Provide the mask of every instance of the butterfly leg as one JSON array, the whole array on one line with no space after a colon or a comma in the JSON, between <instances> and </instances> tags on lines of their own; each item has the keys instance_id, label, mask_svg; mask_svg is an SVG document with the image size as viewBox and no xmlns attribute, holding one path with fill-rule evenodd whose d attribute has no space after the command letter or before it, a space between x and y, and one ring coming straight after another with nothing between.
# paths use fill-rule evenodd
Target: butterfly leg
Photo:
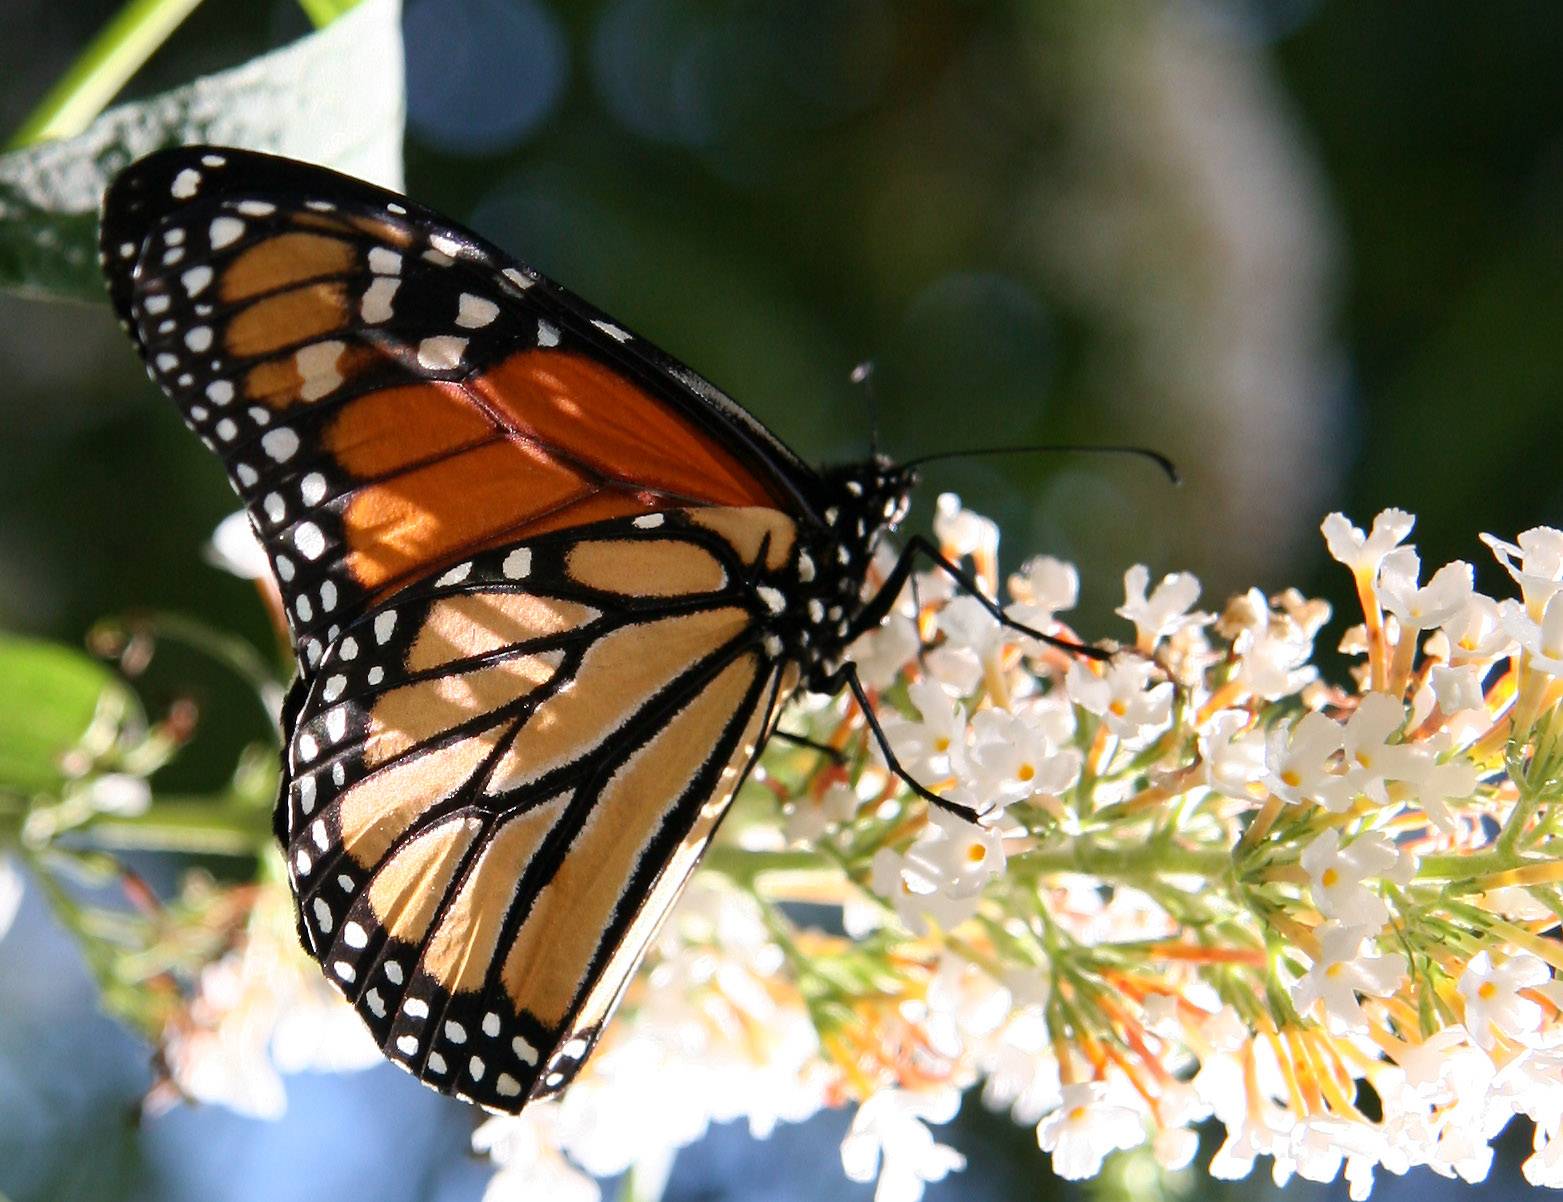
<instances>
[{"instance_id":1,"label":"butterfly leg","mask_svg":"<svg viewBox=\"0 0 1563 1202\"><path fill-rule=\"evenodd\" d=\"M859 614L848 636L848 641L881 625L914 569L919 556L927 559L946 573L1005 627L1075 655L1103 661L1111 659L1112 652L1063 639L1043 633L1010 618L996 601L985 594L975 580L922 535L915 535L910 538L883 584Z\"/></svg>"},{"instance_id":2,"label":"butterfly leg","mask_svg":"<svg viewBox=\"0 0 1563 1202\"><path fill-rule=\"evenodd\" d=\"M855 664L848 661L828 676L810 685L811 690L835 694L845 687L851 692L863 713L871 734L879 746L888 768L918 796L933 805L968 821L978 822L985 812L954 802L933 792L917 780L900 762L878 720L875 709L857 673Z\"/></svg>"},{"instance_id":3,"label":"butterfly leg","mask_svg":"<svg viewBox=\"0 0 1563 1202\"><path fill-rule=\"evenodd\" d=\"M775 729L769 736L773 739L784 741L799 747L811 749L825 756L838 765L845 765L847 756L841 749L803 735Z\"/></svg>"}]
</instances>

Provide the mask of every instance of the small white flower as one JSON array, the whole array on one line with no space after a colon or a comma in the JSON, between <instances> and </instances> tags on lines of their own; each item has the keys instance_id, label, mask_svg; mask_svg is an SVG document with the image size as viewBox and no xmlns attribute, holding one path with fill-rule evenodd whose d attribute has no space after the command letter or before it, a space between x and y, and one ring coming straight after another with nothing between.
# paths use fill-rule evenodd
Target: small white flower
<instances>
[{"instance_id":1,"label":"small white flower","mask_svg":"<svg viewBox=\"0 0 1563 1202\"><path fill-rule=\"evenodd\" d=\"M1379 589L1384 607L1398 619L1406 632L1424 630L1445 624L1464 611L1473 592L1473 568L1463 561L1455 561L1440 568L1425 586L1419 586L1420 560L1413 548L1399 548L1384 558L1380 571Z\"/></svg>"},{"instance_id":2,"label":"small white flower","mask_svg":"<svg viewBox=\"0 0 1563 1202\"><path fill-rule=\"evenodd\" d=\"M1286 615L1275 613L1259 589L1250 589L1246 595L1228 608L1228 614L1241 625L1233 641L1233 650L1238 659L1238 669L1234 681L1263 699L1274 701L1295 693L1317 678L1318 670L1309 661L1313 651L1313 636L1311 631Z\"/></svg>"},{"instance_id":3,"label":"small white flower","mask_svg":"<svg viewBox=\"0 0 1563 1202\"><path fill-rule=\"evenodd\" d=\"M500 1167L483 1193L483 1202L531 1202L535 1199L547 1199L551 1202L598 1202L601 1190L593 1179L569 1163L559 1152L558 1105L546 1103L531 1103L521 1115L490 1117L472 1133L472 1150L488 1156Z\"/></svg>"},{"instance_id":4,"label":"small white flower","mask_svg":"<svg viewBox=\"0 0 1563 1202\"><path fill-rule=\"evenodd\" d=\"M1099 1174L1106 1156L1112 1152L1136 1147L1146 1141L1144 1118L1140 1112L1111 1099L1107 1085L1097 1080L1063 1086L1061 1104L1038 1124L1037 1141L1043 1151L1051 1153L1053 1170L1065 1180L1080 1180Z\"/></svg>"},{"instance_id":5,"label":"small white flower","mask_svg":"<svg viewBox=\"0 0 1563 1202\"><path fill-rule=\"evenodd\" d=\"M1007 632L981 602L967 594L947 602L937 615L936 626L944 636L940 645L926 654L924 660L929 674L959 695L973 693L982 677L984 664L992 658L1007 637Z\"/></svg>"},{"instance_id":6,"label":"small white flower","mask_svg":"<svg viewBox=\"0 0 1563 1202\"><path fill-rule=\"evenodd\" d=\"M1386 876L1396 868L1399 857L1393 842L1380 832L1367 833L1341 849L1339 830L1328 828L1315 838L1303 852L1300 861L1310 878L1315 906L1328 918L1336 919L1349 926L1361 926L1373 931L1379 930L1389 918L1388 908L1382 898L1365 883L1370 878Z\"/></svg>"},{"instance_id":7,"label":"small white flower","mask_svg":"<svg viewBox=\"0 0 1563 1202\"><path fill-rule=\"evenodd\" d=\"M908 614L893 612L881 626L860 636L847 651L846 657L856 665L859 677L867 688L878 691L888 687L916 657L920 642L915 622Z\"/></svg>"},{"instance_id":8,"label":"small white flower","mask_svg":"<svg viewBox=\"0 0 1563 1202\"><path fill-rule=\"evenodd\" d=\"M1454 664L1488 665L1512 650L1513 639L1502 626L1498 601L1483 594L1472 592L1463 607L1441 625L1450 645L1450 661Z\"/></svg>"},{"instance_id":9,"label":"small white flower","mask_svg":"<svg viewBox=\"0 0 1563 1202\"><path fill-rule=\"evenodd\" d=\"M1006 860L1002 840L996 831L941 809L930 808L928 825L907 850L903 874L913 885L914 892L925 893L929 887L952 899L976 897L989 882L1002 873ZM947 795L955 804L974 805L976 800L964 790L956 789Z\"/></svg>"},{"instance_id":10,"label":"small white flower","mask_svg":"<svg viewBox=\"0 0 1563 1202\"><path fill-rule=\"evenodd\" d=\"M1362 794L1381 805L1387 802L1386 780L1414 780L1430 765L1423 749L1390 742L1390 738L1406 720L1406 713L1402 702L1387 694L1374 692L1364 696L1345 725L1342 747L1349 789L1354 794Z\"/></svg>"},{"instance_id":11,"label":"small white flower","mask_svg":"<svg viewBox=\"0 0 1563 1202\"><path fill-rule=\"evenodd\" d=\"M1415 523L1414 516L1402 510L1392 508L1381 511L1373 520L1371 535L1366 535L1341 513L1332 513L1325 518L1321 526L1330 555L1351 569L1357 576L1372 579L1384 557L1406 538Z\"/></svg>"},{"instance_id":12,"label":"small white flower","mask_svg":"<svg viewBox=\"0 0 1563 1202\"><path fill-rule=\"evenodd\" d=\"M1485 708L1483 681L1487 669L1475 662L1454 667L1436 664L1431 668L1430 681L1439 709L1447 716L1465 711Z\"/></svg>"},{"instance_id":13,"label":"small white flower","mask_svg":"<svg viewBox=\"0 0 1563 1202\"><path fill-rule=\"evenodd\" d=\"M1304 715L1291 727L1278 726L1269 733L1266 746L1267 782L1272 791L1288 802L1311 801L1319 803L1336 812L1343 811L1351 801L1344 780L1332 770L1332 759L1343 743L1345 728L1322 713L1311 712Z\"/></svg>"},{"instance_id":14,"label":"small white flower","mask_svg":"<svg viewBox=\"0 0 1563 1202\"><path fill-rule=\"evenodd\" d=\"M881 1090L860 1104L839 1152L847 1178L864 1183L878 1178L874 1202L915 1202L923 1196L925 1186L965 1167L965 1157L954 1149L937 1142L926 1124L943 1124L953 1118L959 1107L960 1093L953 1088L916 1092L893 1089Z\"/></svg>"},{"instance_id":15,"label":"small white flower","mask_svg":"<svg viewBox=\"0 0 1563 1202\"><path fill-rule=\"evenodd\" d=\"M1189 612L1199 596L1200 586L1197 578L1191 573L1176 573L1165 575L1148 597L1149 571L1147 567L1137 564L1127 570L1124 577L1125 601L1115 612L1133 623L1136 629L1136 646L1143 652L1149 653L1161 640L1186 627L1203 624L1209 621L1209 615Z\"/></svg>"},{"instance_id":16,"label":"small white flower","mask_svg":"<svg viewBox=\"0 0 1563 1202\"><path fill-rule=\"evenodd\" d=\"M1537 1123L1533 1137L1533 1154L1522 1163L1521 1170L1527 1182L1533 1186L1553 1188L1563 1188L1563 1136L1556 1123L1550 1127Z\"/></svg>"},{"instance_id":17,"label":"small white flower","mask_svg":"<svg viewBox=\"0 0 1563 1202\"><path fill-rule=\"evenodd\" d=\"M1212 715L1199 736L1201 757L1204 765L1206 785L1220 793L1240 800L1261 801L1267 792L1263 782L1266 766L1266 744L1263 732L1253 728L1251 715L1242 710L1224 710Z\"/></svg>"},{"instance_id":18,"label":"small white flower","mask_svg":"<svg viewBox=\"0 0 1563 1202\"><path fill-rule=\"evenodd\" d=\"M1011 575L1008 582L1009 591L1015 602L1005 609L1007 616L1019 623L1045 633L1055 622L1057 612L1072 609L1078 603L1079 585L1078 570L1072 565L1048 555L1030 559L1018 574Z\"/></svg>"},{"instance_id":19,"label":"small white flower","mask_svg":"<svg viewBox=\"0 0 1563 1202\"><path fill-rule=\"evenodd\" d=\"M949 931L976 913L981 898L975 892L956 898L940 889L937 873L930 871L907 855L882 846L870 861L870 887L875 895L890 902L901 924L916 935L926 935L934 928Z\"/></svg>"},{"instance_id":20,"label":"small white flower","mask_svg":"<svg viewBox=\"0 0 1563 1202\"><path fill-rule=\"evenodd\" d=\"M956 558L968 557L993 562L996 558L999 539L999 531L996 523L964 507L956 494L946 492L937 497L933 527L941 548L946 554Z\"/></svg>"},{"instance_id":21,"label":"small white flower","mask_svg":"<svg viewBox=\"0 0 1563 1202\"><path fill-rule=\"evenodd\" d=\"M1103 676L1098 676L1078 662L1071 665L1066 682L1067 693L1076 704L1103 719L1110 731L1121 738L1133 740L1158 733L1170 720L1173 691L1171 681L1149 682L1157 670L1154 664L1142 660L1122 658L1109 663Z\"/></svg>"},{"instance_id":22,"label":"small white flower","mask_svg":"<svg viewBox=\"0 0 1563 1202\"><path fill-rule=\"evenodd\" d=\"M976 653L980 659L992 654L1007 637L1005 629L981 601L969 595L962 595L952 600L941 609L936 621L937 629L945 635L945 646L964 647Z\"/></svg>"},{"instance_id":23,"label":"small white flower","mask_svg":"<svg viewBox=\"0 0 1563 1202\"><path fill-rule=\"evenodd\" d=\"M1293 987L1293 1000L1300 1012L1308 1012L1316 1002L1322 1004L1327 1026L1335 1033L1366 1031L1367 1025L1357 995L1384 997L1394 993L1406 976L1406 960L1402 954L1373 955L1362 951L1370 933L1361 928L1332 921L1319 928L1320 956L1311 968Z\"/></svg>"},{"instance_id":24,"label":"small white flower","mask_svg":"<svg viewBox=\"0 0 1563 1202\"><path fill-rule=\"evenodd\" d=\"M973 739L968 758L976 793L989 803L1005 804L1037 794L1059 794L1078 781L1083 759L1076 748L1060 745L1073 734L1072 714L1066 707L1039 705L1022 713L990 709L975 714L971 726Z\"/></svg>"},{"instance_id":25,"label":"small white flower","mask_svg":"<svg viewBox=\"0 0 1563 1202\"><path fill-rule=\"evenodd\" d=\"M217 526L205 550L205 557L211 564L243 579L262 580L271 578L270 564L246 513L239 511L227 516Z\"/></svg>"},{"instance_id":26,"label":"small white flower","mask_svg":"<svg viewBox=\"0 0 1563 1202\"><path fill-rule=\"evenodd\" d=\"M1539 1003L1518 995L1520 990L1544 985L1552 979L1546 963L1530 953L1518 953L1496 965L1490 953L1484 950L1471 959L1459 980L1458 990L1465 1000L1465 1026L1474 1042L1484 1050L1493 1048L1497 1034L1522 1042L1536 1033L1544 1013Z\"/></svg>"},{"instance_id":27,"label":"small white flower","mask_svg":"<svg viewBox=\"0 0 1563 1202\"><path fill-rule=\"evenodd\" d=\"M1474 765L1464 759L1453 759L1447 762L1436 764L1422 773L1414 783L1417 800L1425 812L1441 830L1448 834L1455 833L1455 823L1448 805L1449 801L1466 799L1476 791L1479 781L1479 773Z\"/></svg>"},{"instance_id":28,"label":"small white flower","mask_svg":"<svg viewBox=\"0 0 1563 1202\"><path fill-rule=\"evenodd\" d=\"M1528 656L1527 665L1534 669L1553 676L1563 675L1563 591L1555 594L1546 602L1539 622L1533 621L1526 609L1512 600L1500 604L1500 617L1505 629Z\"/></svg>"},{"instance_id":29,"label":"small white flower","mask_svg":"<svg viewBox=\"0 0 1563 1202\"><path fill-rule=\"evenodd\" d=\"M1543 611L1563 581L1563 532L1547 527L1536 527L1521 533L1513 545L1484 532L1480 537L1521 588L1526 610L1534 620L1539 621Z\"/></svg>"},{"instance_id":30,"label":"small white flower","mask_svg":"<svg viewBox=\"0 0 1563 1202\"><path fill-rule=\"evenodd\" d=\"M901 720L885 723L886 734L901 765L916 778L926 781L936 781L962 773L966 744L967 724L964 709L941 687L932 681L918 681L909 686L908 696L920 714L920 721L912 722Z\"/></svg>"},{"instance_id":31,"label":"small white flower","mask_svg":"<svg viewBox=\"0 0 1563 1202\"><path fill-rule=\"evenodd\" d=\"M859 798L850 785L839 781L830 785L818 799L807 793L795 797L788 807L785 835L788 843L794 845L811 845L829 828L851 821L859 806Z\"/></svg>"}]
</instances>

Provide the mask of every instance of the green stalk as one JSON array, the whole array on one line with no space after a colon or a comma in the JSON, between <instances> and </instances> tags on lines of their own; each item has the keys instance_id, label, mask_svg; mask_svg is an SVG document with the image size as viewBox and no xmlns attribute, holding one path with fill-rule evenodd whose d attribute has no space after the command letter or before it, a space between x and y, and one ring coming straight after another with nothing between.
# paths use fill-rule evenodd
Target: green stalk
<instances>
[{"instance_id":1,"label":"green stalk","mask_svg":"<svg viewBox=\"0 0 1563 1202\"><path fill-rule=\"evenodd\" d=\"M74 136L83 131L201 1L199 0L130 0L98 34L13 135L5 149L16 149L44 140Z\"/></svg>"}]
</instances>

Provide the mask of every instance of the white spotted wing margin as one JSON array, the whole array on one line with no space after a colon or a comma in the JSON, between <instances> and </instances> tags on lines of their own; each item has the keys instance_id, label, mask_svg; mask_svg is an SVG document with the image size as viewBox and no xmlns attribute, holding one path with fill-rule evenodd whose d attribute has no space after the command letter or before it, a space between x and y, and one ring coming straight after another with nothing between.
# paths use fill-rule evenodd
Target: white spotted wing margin
<instances>
[{"instance_id":1,"label":"white spotted wing margin","mask_svg":"<svg viewBox=\"0 0 1563 1202\"><path fill-rule=\"evenodd\" d=\"M399 595L349 627L296 695L279 819L305 945L356 1009L389 1057L434 1088L506 1113L564 1087L582 1064L747 774L792 672L764 651L764 607L755 594L758 565L709 527L675 511L659 518L601 523L487 552ZM603 569L619 560L634 567L617 577Z\"/></svg>"}]
</instances>

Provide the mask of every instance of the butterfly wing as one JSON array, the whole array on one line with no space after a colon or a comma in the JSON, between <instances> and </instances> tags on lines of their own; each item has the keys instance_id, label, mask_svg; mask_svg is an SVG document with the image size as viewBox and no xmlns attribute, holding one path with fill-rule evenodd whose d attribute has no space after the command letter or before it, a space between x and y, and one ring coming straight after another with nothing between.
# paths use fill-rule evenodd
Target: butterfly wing
<instances>
[{"instance_id":1,"label":"butterfly wing","mask_svg":"<svg viewBox=\"0 0 1563 1202\"><path fill-rule=\"evenodd\" d=\"M105 197L100 248L114 306L142 352L152 378L174 397L190 427L222 458L275 568L301 660L310 668L350 622L398 590L483 550L557 529L684 506L764 506L807 515L814 474L759 423L708 383L578 299L469 232L399 196L320 168L229 148L187 147L151 155L120 174Z\"/></svg>"},{"instance_id":2,"label":"butterfly wing","mask_svg":"<svg viewBox=\"0 0 1563 1202\"><path fill-rule=\"evenodd\" d=\"M771 510L702 509L604 522L487 551L363 614L326 651L289 731L288 781L278 816L308 947L358 1010L389 1057L435 1087L507 1112L563 1086L581 1063L723 814L762 740L789 673L764 651L754 577L787 561L795 530Z\"/></svg>"}]
</instances>

